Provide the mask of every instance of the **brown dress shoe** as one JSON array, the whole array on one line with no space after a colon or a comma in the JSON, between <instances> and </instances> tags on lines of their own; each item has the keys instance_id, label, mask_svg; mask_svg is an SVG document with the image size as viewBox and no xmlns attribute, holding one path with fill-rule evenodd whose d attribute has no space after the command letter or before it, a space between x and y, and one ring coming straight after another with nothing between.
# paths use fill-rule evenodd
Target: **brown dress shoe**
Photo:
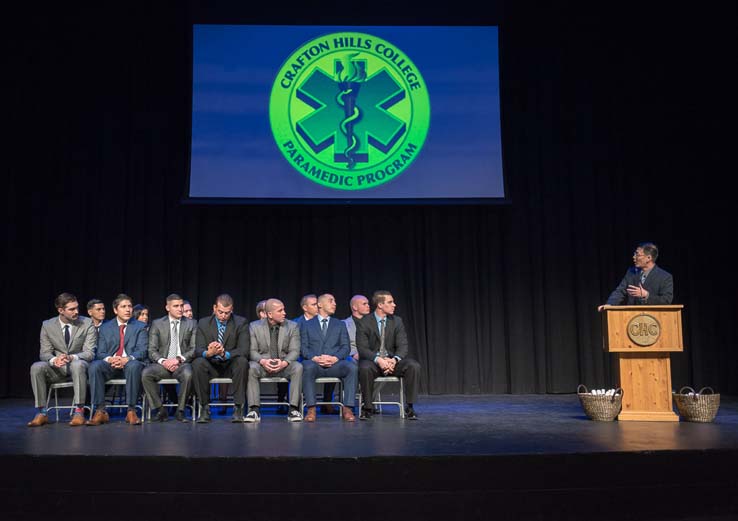
<instances>
[{"instance_id":1,"label":"brown dress shoe","mask_svg":"<svg viewBox=\"0 0 738 521\"><path fill-rule=\"evenodd\" d=\"M309 422L315 422L316 420L316 408L317 407L313 406L312 407L308 407L308 410L306 415L304 419L304 421Z\"/></svg>"},{"instance_id":2,"label":"brown dress shoe","mask_svg":"<svg viewBox=\"0 0 738 521\"><path fill-rule=\"evenodd\" d=\"M27 423L29 424L26 424L30 427L35 427L42 426L46 424L48 424L48 418L47 414L37 413L33 420Z\"/></svg>"},{"instance_id":3,"label":"brown dress shoe","mask_svg":"<svg viewBox=\"0 0 738 521\"><path fill-rule=\"evenodd\" d=\"M109 416L107 411L98 409L95 412L92 418L86 422L86 425L91 426L98 426L109 422Z\"/></svg>"},{"instance_id":4,"label":"brown dress shoe","mask_svg":"<svg viewBox=\"0 0 738 521\"><path fill-rule=\"evenodd\" d=\"M69 425L74 427L77 426L81 426L85 424L85 420L84 415L83 413L74 413L70 422L69 421Z\"/></svg>"},{"instance_id":5,"label":"brown dress shoe","mask_svg":"<svg viewBox=\"0 0 738 521\"><path fill-rule=\"evenodd\" d=\"M141 425L141 421L134 410L129 410L127 413L126 417L125 422L131 425Z\"/></svg>"},{"instance_id":6,"label":"brown dress shoe","mask_svg":"<svg viewBox=\"0 0 738 521\"><path fill-rule=\"evenodd\" d=\"M356 420L355 416L351 409L348 407L343 407L342 410L342 417L344 421L351 422L355 422Z\"/></svg>"}]
</instances>

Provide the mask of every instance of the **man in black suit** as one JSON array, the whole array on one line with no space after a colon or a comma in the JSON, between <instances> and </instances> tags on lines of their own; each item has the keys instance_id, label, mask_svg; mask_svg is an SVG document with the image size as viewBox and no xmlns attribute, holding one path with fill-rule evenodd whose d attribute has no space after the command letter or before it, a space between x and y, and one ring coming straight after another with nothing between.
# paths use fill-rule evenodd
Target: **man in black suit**
<instances>
[{"instance_id":1,"label":"man in black suit","mask_svg":"<svg viewBox=\"0 0 738 521\"><path fill-rule=\"evenodd\" d=\"M628 269L621 282L608 298L606 304L598 307L598 311L604 310L605 305L620 305L624 302L628 305L640 305L671 304L673 297L673 276L655 264L658 254L658 248L654 243L648 242L638 245L633 255L634 266Z\"/></svg>"},{"instance_id":2,"label":"man in black suit","mask_svg":"<svg viewBox=\"0 0 738 521\"><path fill-rule=\"evenodd\" d=\"M249 325L246 318L233 314L233 298L227 294L221 294L216 299L211 316L201 319L198 324L195 353L192 366L196 394L201 405L198 423L210 423L210 379L220 377L233 379L234 405L233 422L243 422L243 409L246 398L246 385L249 367L248 360L250 345Z\"/></svg>"},{"instance_id":3,"label":"man in black suit","mask_svg":"<svg viewBox=\"0 0 738 521\"><path fill-rule=\"evenodd\" d=\"M375 378L382 376L396 376L403 377L407 397L406 418L414 420L419 419L413 408L416 399L420 370L420 364L415 360L408 357L408 344L407 335L401 318L394 315L396 306L392 294L388 291L380 290L373 293L372 301L375 311L363 317L357 326L356 341L360 357L359 364L359 377L362 395L367 401L362 408L360 415L361 420L371 419L373 408L370 400L373 395Z\"/></svg>"}]
</instances>

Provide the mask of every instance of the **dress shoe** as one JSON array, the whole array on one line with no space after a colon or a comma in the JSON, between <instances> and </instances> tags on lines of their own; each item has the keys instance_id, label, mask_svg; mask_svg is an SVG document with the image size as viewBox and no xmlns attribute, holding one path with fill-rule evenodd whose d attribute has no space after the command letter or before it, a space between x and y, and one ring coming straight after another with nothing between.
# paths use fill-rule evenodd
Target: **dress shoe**
<instances>
[{"instance_id":1,"label":"dress shoe","mask_svg":"<svg viewBox=\"0 0 738 521\"><path fill-rule=\"evenodd\" d=\"M343 407L342 410L342 417L344 421L351 422L355 422L356 420L355 416L351 408L347 407Z\"/></svg>"},{"instance_id":2,"label":"dress shoe","mask_svg":"<svg viewBox=\"0 0 738 521\"><path fill-rule=\"evenodd\" d=\"M141 425L141 421L134 410L128 410L125 420L125 423L132 425Z\"/></svg>"},{"instance_id":3,"label":"dress shoe","mask_svg":"<svg viewBox=\"0 0 738 521\"><path fill-rule=\"evenodd\" d=\"M362 408L360 412L359 420L370 420L372 416L372 411L373 410L369 409Z\"/></svg>"},{"instance_id":4,"label":"dress shoe","mask_svg":"<svg viewBox=\"0 0 738 521\"><path fill-rule=\"evenodd\" d=\"M417 415L412 406L406 408L405 413L405 418L411 420L417 420L419 419Z\"/></svg>"},{"instance_id":5,"label":"dress shoe","mask_svg":"<svg viewBox=\"0 0 738 521\"><path fill-rule=\"evenodd\" d=\"M200 407L200 409L197 420L197 423L209 423L211 420L210 406L206 406L204 407Z\"/></svg>"},{"instance_id":6,"label":"dress shoe","mask_svg":"<svg viewBox=\"0 0 738 521\"><path fill-rule=\"evenodd\" d=\"M316 407L314 406L310 406L312 407L308 407L307 413L303 420L306 422L315 422L316 420Z\"/></svg>"},{"instance_id":7,"label":"dress shoe","mask_svg":"<svg viewBox=\"0 0 738 521\"><path fill-rule=\"evenodd\" d=\"M163 407L160 407L156 415L149 420L149 422L166 422L168 419L168 413L166 407L162 406Z\"/></svg>"},{"instance_id":8,"label":"dress shoe","mask_svg":"<svg viewBox=\"0 0 738 521\"><path fill-rule=\"evenodd\" d=\"M106 410L97 409L92 418L86 422L86 425L91 426L98 426L109 422L109 416Z\"/></svg>"},{"instance_id":9,"label":"dress shoe","mask_svg":"<svg viewBox=\"0 0 738 521\"><path fill-rule=\"evenodd\" d=\"M231 418L231 422L235 423L239 423L244 421L243 407L242 403L241 405L237 404L238 405L235 405L233 414Z\"/></svg>"},{"instance_id":10,"label":"dress shoe","mask_svg":"<svg viewBox=\"0 0 738 521\"><path fill-rule=\"evenodd\" d=\"M38 413L35 416L32 421L28 422L27 426L31 427L44 426L42 425L48 424L48 417L46 414Z\"/></svg>"},{"instance_id":11,"label":"dress shoe","mask_svg":"<svg viewBox=\"0 0 738 521\"><path fill-rule=\"evenodd\" d=\"M188 422L188 420L185 415L184 411L178 409L175 414L175 419L180 422Z\"/></svg>"},{"instance_id":12,"label":"dress shoe","mask_svg":"<svg viewBox=\"0 0 738 521\"><path fill-rule=\"evenodd\" d=\"M82 413L75 412L72 417L71 422L70 420L69 425L74 427L79 426L85 425L85 421L84 414Z\"/></svg>"}]
</instances>

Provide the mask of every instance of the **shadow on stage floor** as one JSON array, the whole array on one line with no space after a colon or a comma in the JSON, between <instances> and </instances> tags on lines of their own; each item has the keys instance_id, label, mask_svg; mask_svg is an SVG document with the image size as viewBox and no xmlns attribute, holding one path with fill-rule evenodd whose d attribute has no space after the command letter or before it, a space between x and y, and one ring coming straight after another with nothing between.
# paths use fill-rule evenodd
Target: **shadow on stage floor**
<instances>
[{"instance_id":1,"label":"shadow on stage floor","mask_svg":"<svg viewBox=\"0 0 738 521\"><path fill-rule=\"evenodd\" d=\"M0 489L4 497L0 511L3 520L59 519L94 520L268 519L273 520L509 519L514 520L738 520L738 398L724 397L715 423L592 422L586 418L575 395L486 395L482 396L422 396L416 407L420 421L401 420L391 405L369 422L345 423L336 416L319 416L316 424L295 424L265 408L261 424L231 424L227 414L206 425L170 422L136 427L125 425L119 415L105 426L71 428L65 422L32 429L25 426L34 413L31 400L0 400Z\"/></svg>"}]
</instances>

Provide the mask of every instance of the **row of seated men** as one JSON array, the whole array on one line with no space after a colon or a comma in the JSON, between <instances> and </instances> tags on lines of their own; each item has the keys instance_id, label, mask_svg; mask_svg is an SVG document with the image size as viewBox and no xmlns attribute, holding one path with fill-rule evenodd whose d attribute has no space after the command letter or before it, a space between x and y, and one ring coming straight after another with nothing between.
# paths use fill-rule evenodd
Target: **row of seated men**
<instances>
[{"instance_id":1,"label":"row of seated men","mask_svg":"<svg viewBox=\"0 0 738 521\"><path fill-rule=\"evenodd\" d=\"M301 303L304 313L295 320L287 320L284 303L274 297L262 302L264 317L250 323L243 317L233 313L234 303L230 295L222 294L215 298L212 315L197 321L184 317L185 302L177 293L166 297L166 315L151 322L149 326L133 318L133 301L128 295L121 294L111 303L115 319L104 321L105 305L99 300L90 301L87 307L90 318L80 316L76 296L64 292L54 300L58 315L43 322L40 335L40 361L33 364L30 372L37 413L28 425L33 427L48 424L47 391L50 384L72 380L74 393L74 408L70 425L98 426L109 422L105 396L106 381L125 378L126 424L141 425L135 406L143 388L152 410L152 421L167 421L169 412L162 402L159 380L173 378L179 382L175 419L185 422L185 403L193 389L200 406L197 422L210 422L210 379L215 378L232 378L234 409L232 422L260 422L260 377L282 377L290 380L287 419L292 422L303 421L302 397L307 408L304 421L316 422L315 378L336 377L341 379L343 390L341 414L344 420L353 422L357 388L359 384L364 397L374 397L374 380L381 375L403 377L406 394L405 418L418 419L413 405L416 401L420 364L408 356L408 340L402 319L394 314L396 305L390 292L381 290L372 295L373 313L365 296L357 295L351 299L352 316L344 320L333 318L337 305L332 294L306 295ZM373 413L372 400L368 399L358 414L361 420L370 420ZM89 419L84 418L88 379L93 413Z\"/></svg>"}]
</instances>

